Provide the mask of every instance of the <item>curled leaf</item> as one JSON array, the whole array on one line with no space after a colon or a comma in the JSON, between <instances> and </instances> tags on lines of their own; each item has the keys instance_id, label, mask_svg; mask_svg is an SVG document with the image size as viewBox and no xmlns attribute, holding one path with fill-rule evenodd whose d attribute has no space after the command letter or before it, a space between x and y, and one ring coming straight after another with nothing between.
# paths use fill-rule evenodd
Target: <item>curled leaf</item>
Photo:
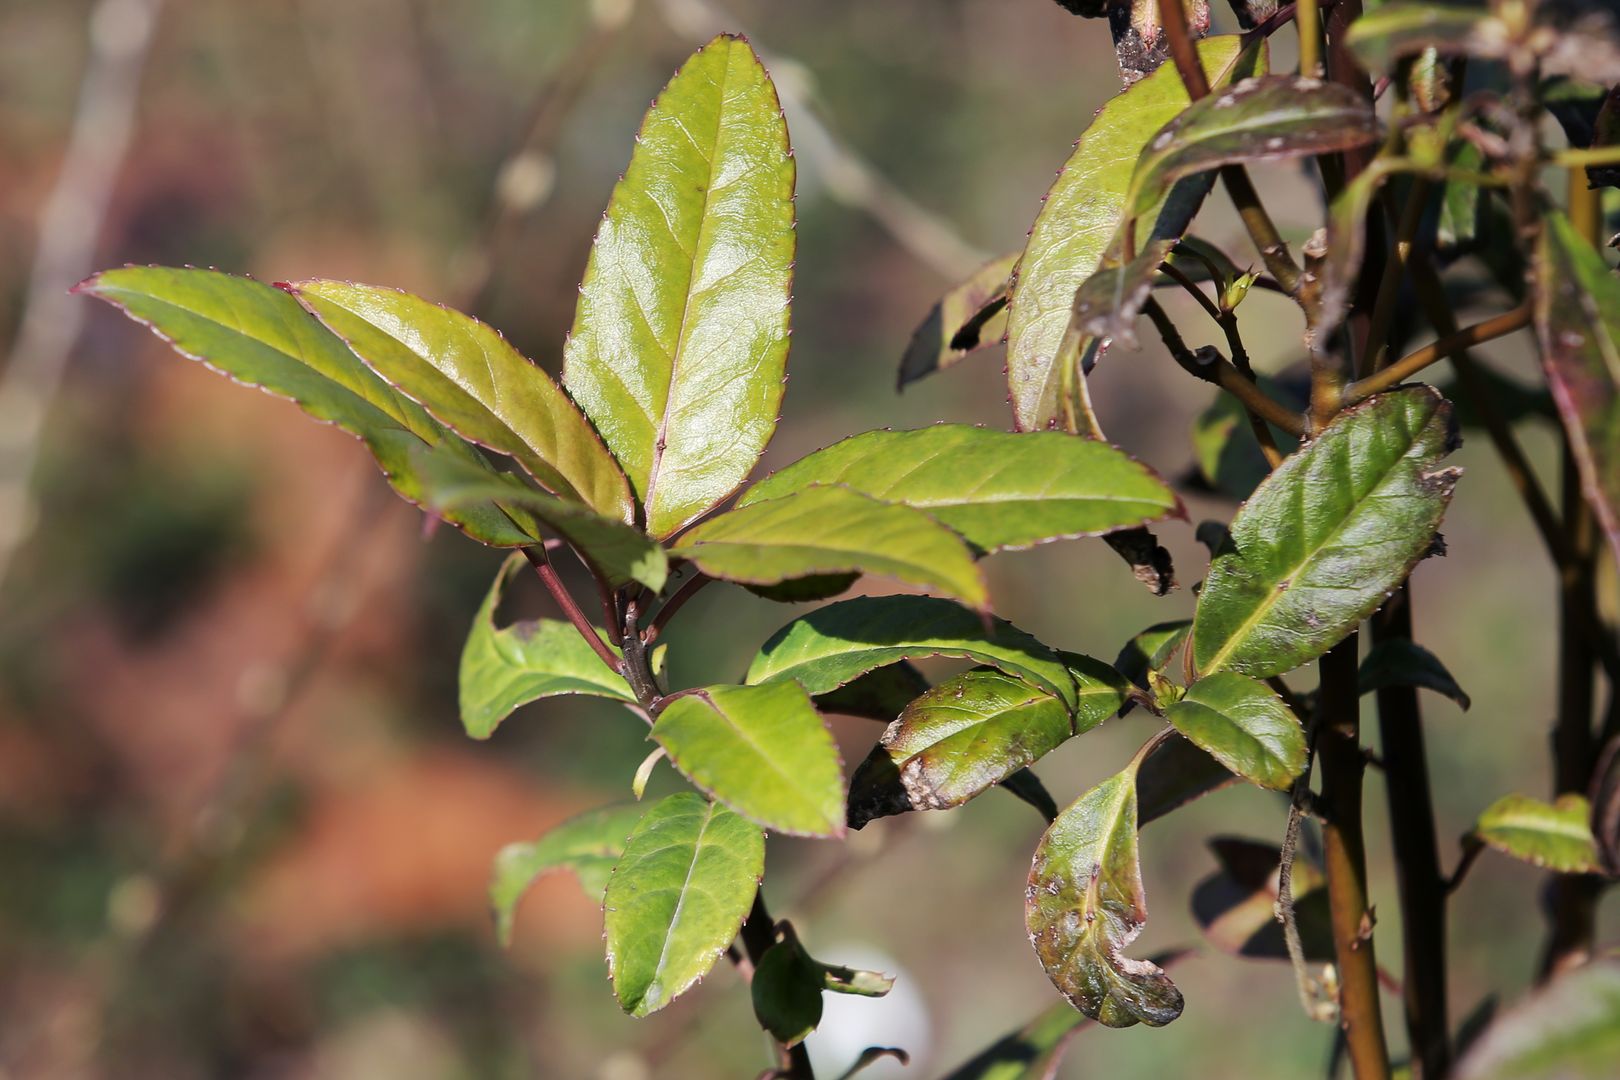
<instances>
[{"instance_id":1,"label":"curled leaf","mask_svg":"<svg viewBox=\"0 0 1620 1080\"><path fill-rule=\"evenodd\" d=\"M953 366L975 350L997 343L1006 335L1007 307L1014 270L1021 253L1014 252L987 263L968 279L949 290L932 308L914 333L900 364L898 386L902 390L910 383Z\"/></svg>"}]
</instances>

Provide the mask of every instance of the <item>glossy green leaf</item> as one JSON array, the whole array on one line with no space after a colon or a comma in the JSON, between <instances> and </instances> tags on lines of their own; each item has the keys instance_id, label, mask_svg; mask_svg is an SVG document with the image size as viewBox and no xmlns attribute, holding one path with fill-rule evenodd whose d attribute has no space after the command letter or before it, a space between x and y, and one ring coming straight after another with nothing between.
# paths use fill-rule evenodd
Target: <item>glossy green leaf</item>
<instances>
[{"instance_id":1,"label":"glossy green leaf","mask_svg":"<svg viewBox=\"0 0 1620 1080\"><path fill-rule=\"evenodd\" d=\"M952 602L930 597L904 595L856 598L828 605L788 623L767 640L751 664L745 681L751 684L790 679L798 680L812 696L828 693L868 672L904 660L936 656L959 657L996 668L1060 697L1071 709L1079 707L1078 692L1070 672L1058 655L1029 635L999 618L987 623L979 614Z\"/></svg>"},{"instance_id":2,"label":"glossy green leaf","mask_svg":"<svg viewBox=\"0 0 1620 1080\"><path fill-rule=\"evenodd\" d=\"M359 438L373 454L388 480L405 499L421 504L422 488L411 462L412 449L445 444L475 467L493 472L476 450L433 420L424 410L369 371L344 343L313 318L286 292L255 281L210 270L134 266L101 272L75 288L106 301L149 328L183 354L237 380L291 400L312 417L334 425ZM445 518L475 539L500 547L535 543L537 534L486 502L447 513Z\"/></svg>"},{"instance_id":3,"label":"glossy green leaf","mask_svg":"<svg viewBox=\"0 0 1620 1080\"><path fill-rule=\"evenodd\" d=\"M1620 551L1620 400L1620 284L1604 257L1582 238L1563 213L1545 214L1538 248L1535 287L1535 315L1545 374L1580 472L1583 490L1610 542L1611 550Z\"/></svg>"},{"instance_id":4,"label":"glossy green leaf","mask_svg":"<svg viewBox=\"0 0 1620 1080\"><path fill-rule=\"evenodd\" d=\"M497 937L503 946L509 945L517 906L530 887L544 874L555 869L571 869L587 893L600 899L628 838L645 811L637 803L605 807L578 815L553 827L537 840L508 844L496 854L488 896L495 916Z\"/></svg>"},{"instance_id":5,"label":"glossy green leaf","mask_svg":"<svg viewBox=\"0 0 1620 1080\"><path fill-rule=\"evenodd\" d=\"M503 719L520 706L544 698L568 694L584 694L634 704L636 699L625 678L608 668L569 622L547 619L522 621L506 627L496 627L495 615L505 583L526 560L515 554L504 563L479 609L462 652L459 673L460 712L467 734L478 739L488 738Z\"/></svg>"},{"instance_id":6,"label":"glossy green leaf","mask_svg":"<svg viewBox=\"0 0 1620 1080\"><path fill-rule=\"evenodd\" d=\"M1179 734L1173 734L1152 748L1138 766L1137 781L1139 828L1206 795L1238 783L1239 779L1211 756Z\"/></svg>"},{"instance_id":7,"label":"glossy green leaf","mask_svg":"<svg viewBox=\"0 0 1620 1080\"><path fill-rule=\"evenodd\" d=\"M1249 958L1289 960L1282 924L1274 913L1280 894L1280 849L1274 844L1230 837L1217 837L1208 842L1221 868L1198 883L1191 898L1193 916L1206 940L1224 952ZM1327 963L1335 960L1325 874L1301 854L1297 854L1290 874L1295 921L1306 960Z\"/></svg>"},{"instance_id":8,"label":"glossy green leaf","mask_svg":"<svg viewBox=\"0 0 1620 1080\"><path fill-rule=\"evenodd\" d=\"M883 575L948 596L980 609L988 608L987 588L972 553L960 537L923 512L901 504L885 502L841 486L811 486L781 497L748 504L712 518L687 531L670 550L673 555L688 560L714 578L768 586L800 578L855 572Z\"/></svg>"},{"instance_id":9,"label":"glossy green leaf","mask_svg":"<svg viewBox=\"0 0 1620 1080\"><path fill-rule=\"evenodd\" d=\"M1483 59L1501 58L1512 43L1507 27L1483 7L1469 7L1415 0L1390 0L1356 18L1346 37L1346 42L1364 67L1375 73L1391 72L1397 60L1434 48L1444 55L1465 55Z\"/></svg>"},{"instance_id":10,"label":"glossy green leaf","mask_svg":"<svg viewBox=\"0 0 1620 1080\"><path fill-rule=\"evenodd\" d=\"M1307 758L1305 733L1298 719L1278 695L1262 683L1233 671L1215 673L1192 684L1181 699L1168 707L1165 716L1182 735L1216 759L1231 772L1262 787L1286 791L1305 768Z\"/></svg>"},{"instance_id":11,"label":"glossy green leaf","mask_svg":"<svg viewBox=\"0 0 1620 1080\"><path fill-rule=\"evenodd\" d=\"M1026 927L1044 970L1061 993L1084 1014L1109 1027L1168 1024L1182 1013L1182 995L1158 964L1126 957L1123 951L1138 937L1147 917L1138 856L1135 765L1097 785L1064 810L1046 832L1036 850L1026 890Z\"/></svg>"},{"instance_id":12,"label":"glossy green leaf","mask_svg":"<svg viewBox=\"0 0 1620 1080\"><path fill-rule=\"evenodd\" d=\"M1373 611L1430 550L1459 472L1438 464L1456 445L1449 405L1430 387L1415 386L1380 395L1340 413L1321 434L1283 462L1241 508L1231 523L1232 546L1215 557L1197 604L1192 643L1194 668L1205 674L1228 668L1259 678L1282 674L1323 654Z\"/></svg>"},{"instance_id":13,"label":"glossy green leaf","mask_svg":"<svg viewBox=\"0 0 1620 1080\"><path fill-rule=\"evenodd\" d=\"M1620 1060L1620 961L1609 956L1569 970L1493 1021L1459 1062L1454 1076L1459 1080L1609 1080L1614 1076L1616 1062Z\"/></svg>"},{"instance_id":14,"label":"glossy green leaf","mask_svg":"<svg viewBox=\"0 0 1620 1080\"><path fill-rule=\"evenodd\" d=\"M1007 369L1015 422L1021 430L1043 430L1055 424L1065 365L1056 362L1067 331L1076 290L1096 271L1115 237L1136 156L1159 128L1186 108L1190 100L1177 72L1168 64L1108 101L1085 131L1045 197L1020 262L1009 305ZM1199 42L1200 61L1218 84L1263 68L1263 49L1244 54L1239 35L1222 35ZM1144 237L1152 232L1152 223L1144 219L1137 226Z\"/></svg>"},{"instance_id":15,"label":"glossy green leaf","mask_svg":"<svg viewBox=\"0 0 1620 1080\"><path fill-rule=\"evenodd\" d=\"M648 810L630 835L604 895L607 964L616 997L624 1011L639 1017L658 1011L702 977L734 939L752 903L764 869L764 836L758 828L724 807L690 792L670 796Z\"/></svg>"},{"instance_id":16,"label":"glossy green leaf","mask_svg":"<svg viewBox=\"0 0 1620 1080\"><path fill-rule=\"evenodd\" d=\"M822 967L806 953L790 926L784 922L778 941L765 951L754 971L750 984L750 992L755 1016L761 1027L784 1046L795 1046L819 1025L823 1010L822 992L825 980Z\"/></svg>"},{"instance_id":17,"label":"glossy green leaf","mask_svg":"<svg viewBox=\"0 0 1620 1080\"><path fill-rule=\"evenodd\" d=\"M929 681L910 662L900 662L868 672L833 690L817 695L814 699L817 708L824 713L854 716L888 723L895 719L911 701L929 689Z\"/></svg>"},{"instance_id":18,"label":"glossy green leaf","mask_svg":"<svg viewBox=\"0 0 1620 1080\"><path fill-rule=\"evenodd\" d=\"M565 357L564 384L599 430L643 502L648 532L665 538L723 500L746 478L775 428L783 386L794 253L794 164L774 87L746 40L722 34L694 54L666 86L645 117L629 167L615 188L591 252Z\"/></svg>"},{"instance_id":19,"label":"glossy green leaf","mask_svg":"<svg viewBox=\"0 0 1620 1080\"><path fill-rule=\"evenodd\" d=\"M420 404L438 420L472 441L516 459L542 486L559 495L577 498L603 515L627 523L634 516L627 480L584 416L547 373L513 349L498 332L474 318L397 290L330 280L310 280L291 284L288 289L383 379Z\"/></svg>"},{"instance_id":20,"label":"glossy green leaf","mask_svg":"<svg viewBox=\"0 0 1620 1080\"><path fill-rule=\"evenodd\" d=\"M872 819L913 810L948 809L962 804L1036 761L1078 732L1075 720L1062 700L1019 679L991 669L965 672L940 684L908 705L852 777L849 804L849 825L858 829Z\"/></svg>"},{"instance_id":21,"label":"glossy green leaf","mask_svg":"<svg viewBox=\"0 0 1620 1080\"><path fill-rule=\"evenodd\" d=\"M997 343L1005 336L1007 323L1007 304L1011 289L1011 278L1021 253L1014 252L991 261L980 268L967 280L955 286L936 303L914 333L900 364L898 383L899 389L928 375L950 368L975 350Z\"/></svg>"},{"instance_id":22,"label":"glossy green leaf","mask_svg":"<svg viewBox=\"0 0 1620 1080\"><path fill-rule=\"evenodd\" d=\"M1158 130L1143 151L1135 169L1126 202L1130 214L1147 214L1176 179L1229 164L1280 159L1342 151L1375 142L1380 136L1378 120L1368 101L1345 86L1309 78L1279 75L1248 79L1193 103Z\"/></svg>"},{"instance_id":23,"label":"glossy green leaf","mask_svg":"<svg viewBox=\"0 0 1620 1080\"><path fill-rule=\"evenodd\" d=\"M1217 389L1213 402L1192 422L1192 443L1200 474L1213 487L1238 500L1247 499L1270 471L1241 402L1231 394ZM1281 383L1262 375L1258 381L1268 394L1291 406L1303 409L1304 404ZM1271 433L1283 455L1291 454L1299 441L1272 425Z\"/></svg>"},{"instance_id":24,"label":"glossy green leaf","mask_svg":"<svg viewBox=\"0 0 1620 1080\"><path fill-rule=\"evenodd\" d=\"M871 431L844 440L802 458L751 487L738 502L740 507L798 492L814 484L839 484L882 500L902 503L926 511L984 552L1025 547L1050 540L1094 535L1183 513L1179 499L1156 474L1112 445L1055 432L1017 434L958 424L944 424L908 431Z\"/></svg>"},{"instance_id":25,"label":"glossy green leaf","mask_svg":"<svg viewBox=\"0 0 1620 1080\"><path fill-rule=\"evenodd\" d=\"M1553 805L1524 795L1507 795L1482 812L1472 834L1487 845L1514 858L1562 873L1602 873L1603 869L1590 824L1590 804L1584 796L1565 793Z\"/></svg>"},{"instance_id":26,"label":"glossy green leaf","mask_svg":"<svg viewBox=\"0 0 1620 1080\"><path fill-rule=\"evenodd\" d=\"M1464 710L1470 709L1471 701L1442 662L1424 647L1408 639L1398 638L1378 642L1369 651L1359 668L1359 688L1363 694L1394 686L1411 686L1434 691L1452 699Z\"/></svg>"},{"instance_id":27,"label":"glossy green leaf","mask_svg":"<svg viewBox=\"0 0 1620 1080\"><path fill-rule=\"evenodd\" d=\"M540 492L512 474L496 473L469 463L444 447L414 452L413 463L421 481L423 505L441 514L488 502L510 509L518 508L568 541L595 573L613 588L635 581L656 592L662 589L668 575L668 558L661 547L625 521L602 515L582 503Z\"/></svg>"},{"instance_id":28,"label":"glossy green leaf","mask_svg":"<svg viewBox=\"0 0 1620 1080\"><path fill-rule=\"evenodd\" d=\"M788 680L755 686L713 686L676 695L659 712L650 736L666 749L674 765L696 785L746 817L777 832L794 835L835 836L843 835L845 789L841 757L826 724L798 683Z\"/></svg>"}]
</instances>

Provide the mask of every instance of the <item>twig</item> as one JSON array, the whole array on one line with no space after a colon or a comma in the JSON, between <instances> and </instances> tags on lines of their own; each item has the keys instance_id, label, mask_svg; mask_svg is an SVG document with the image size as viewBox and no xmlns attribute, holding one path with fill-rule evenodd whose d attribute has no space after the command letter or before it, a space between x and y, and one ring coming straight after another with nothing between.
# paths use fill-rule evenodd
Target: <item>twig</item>
<instances>
[{"instance_id":1,"label":"twig","mask_svg":"<svg viewBox=\"0 0 1620 1080\"><path fill-rule=\"evenodd\" d=\"M1187 348L1174 325L1157 301L1150 298L1144 304L1142 310L1154 324L1169 351L1180 366L1196 377L1224 388L1260 417L1296 437L1302 435L1304 426L1300 416L1268 395L1253 381L1240 372L1216 350L1206 347L1194 353Z\"/></svg>"},{"instance_id":2,"label":"twig","mask_svg":"<svg viewBox=\"0 0 1620 1080\"><path fill-rule=\"evenodd\" d=\"M708 575L698 572L679 586L675 592L663 604L656 613L643 637L643 643L649 646L656 641L666 625L689 599L713 580Z\"/></svg>"},{"instance_id":3,"label":"twig","mask_svg":"<svg viewBox=\"0 0 1620 1080\"><path fill-rule=\"evenodd\" d=\"M1530 325L1533 313L1529 301L1516 308L1453 333L1411 353L1366 377L1351 383L1343 389L1343 404L1349 406L1399 384L1425 368L1460 351L1518 331Z\"/></svg>"},{"instance_id":4,"label":"twig","mask_svg":"<svg viewBox=\"0 0 1620 1080\"><path fill-rule=\"evenodd\" d=\"M558 576L543 546L531 545L521 549L526 558L534 568L547 590L561 609L564 615L610 670L622 673L624 666L620 659L602 639Z\"/></svg>"},{"instance_id":5,"label":"twig","mask_svg":"<svg viewBox=\"0 0 1620 1080\"><path fill-rule=\"evenodd\" d=\"M1295 16L1298 39L1299 72L1301 76L1314 77L1318 74L1322 35L1320 13L1317 0L1298 0Z\"/></svg>"}]
</instances>

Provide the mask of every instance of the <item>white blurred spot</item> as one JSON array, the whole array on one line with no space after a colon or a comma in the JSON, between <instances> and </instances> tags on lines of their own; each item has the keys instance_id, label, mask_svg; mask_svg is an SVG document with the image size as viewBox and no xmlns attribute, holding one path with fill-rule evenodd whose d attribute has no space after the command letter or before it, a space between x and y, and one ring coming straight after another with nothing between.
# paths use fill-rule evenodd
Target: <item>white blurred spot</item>
<instances>
[{"instance_id":1,"label":"white blurred spot","mask_svg":"<svg viewBox=\"0 0 1620 1080\"><path fill-rule=\"evenodd\" d=\"M916 981L891 955L866 944L848 944L816 948L816 958L825 963L883 972L896 978L894 988L883 998L869 998L828 992L823 994L824 1010L821 1025L805 1042L817 1075L840 1076L866 1048L873 1046L900 1047L912 1055L909 1067L887 1057L862 1071L860 1080L913 1080L928 1075L928 1051L932 1043L930 1013Z\"/></svg>"}]
</instances>

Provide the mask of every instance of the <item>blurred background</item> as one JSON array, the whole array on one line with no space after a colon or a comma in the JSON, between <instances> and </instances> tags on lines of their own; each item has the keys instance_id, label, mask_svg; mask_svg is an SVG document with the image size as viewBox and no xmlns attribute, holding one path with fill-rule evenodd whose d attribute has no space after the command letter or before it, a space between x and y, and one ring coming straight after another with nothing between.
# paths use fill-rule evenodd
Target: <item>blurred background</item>
<instances>
[{"instance_id":1,"label":"blurred background","mask_svg":"<svg viewBox=\"0 0 1620 1080\"><path fill-rule=\"evenodd\" d=\"M1017 249L1071 143L1119 83L1107 30L1042 0L367 0L224 3L201 0L6 0L0 13L0 343L13 343L0 382L0 1078L751 1077L769 1061L742 983L724 963L695 991L644 1022L620 1015L604 978L599 911L566 874L542 880L521 907L513 947L497 949L483 898L493 852L578 811L622 799L647 748L641 723L604 702L551 701L520 711L486 744L461 734L454 690L460 642L501 557L423 519L391 494L357 442L178 358L147 332L64 288L93 269L128 262L209 264L269 281L319 275L395 285L475 311L554 372L591 236L646 104L684 56L720 29L748 31L781 86L800 165L798 278L789 394L767 467L862 429L947 420L1009 425L999 348L896 394L898 358L935 297L990 256ZM889 1000L833 999L812 1046L826 1076L871 1044L906 1046L914 1062L893 1076L936 1076L1057 1000L1022 930L1023 877L1043 824L1027 806L994 792L958 811L878 821L844 843L773 839L765 889L819 959L883 968L901 978ZM1456 456L1467 471L1449 518L1450 552L1416 571L1419 634L1474 696L1471 713L1435 695L1424 699L1445 858L1479 810L1509 789L1544 795L1553 665L1552 571L1482 438ZM1142 840L1151 918L1137 952L1201 946L1174 971L1188 1008L1167 1030L1082 1031L1063 1076L1297 1078L1327 1066L1334 1030L1304 1018L1287 964L1234 958L1202 943L1187 897L1216 866L1204 840L1216 834L1280 841L1285 809L1276 796L1234 788L1150 826ZM1161 528L1183 587L1156 600L1100 542L1068 543L996 557L988 566L998 610L1046 640L1107 659L1145 625L1187 615L1206 560L1188 524ZM1538 873L1487 854L1454 905L1455 1019L1493 993L1512 1001L1535 970ZM1187 429L1211 397L1153 345L1110 352L1092 383L1109 436L1174 477L1195 476ZM676 683L732 680L791 609L717 586L686 607L668 638ZM1120 767L1152 727L1137 713L1059 749L1038 770L1061 804ZM1370 772L1368 798L1380 959L1399 976L1399 925L1388 865L1382 782ZM1299 360L1297 311L1256 291L1242 309L1250 350L1273 372ZM1290 239L1308 235L1318 196L1299 170L1283 165L1256 172ZM1222 194L1198 228L1244 261L1253 258ZM1472 313L1508 303L1467 260L1452 271ZM1483 350L1499 369L1531 379L1533 359L1522 339ZM863 757L879 731L870 721L835 721L848 763ZM1551 431L1532 416L1519 433L1554 484ZM505 604L508 617L548 613L545 598L524 583ZM1232 504L1187 485L1192 519L1229 516ZM1193 345L1214 332L1190 304L1166 298ZM652 795L681 786L660 766Z\"/></svg>"}]
</instances>

